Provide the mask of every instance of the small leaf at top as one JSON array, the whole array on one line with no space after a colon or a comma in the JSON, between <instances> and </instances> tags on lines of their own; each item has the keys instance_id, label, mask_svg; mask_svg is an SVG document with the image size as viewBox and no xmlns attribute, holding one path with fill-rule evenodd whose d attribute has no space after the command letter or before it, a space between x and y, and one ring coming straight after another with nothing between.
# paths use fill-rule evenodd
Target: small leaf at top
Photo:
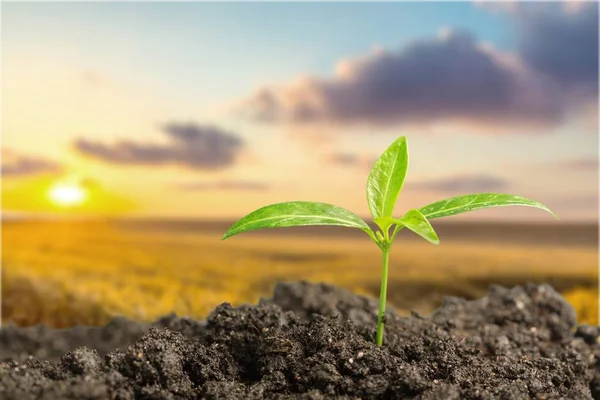
<instances>
[{"instance_id":1,"label":"small leaf at top","mask_svg":"<svg viewBox=\"0 0 600 400\"><path fill-rule=\"evenodd\" d=\"M296 226L323 225L332 225L349 227L361 229L366 232L371 236L373 234L370 228L365 221L353 213L343 208L330 204L314 202L297 201L273 204L263 207L252 212L239 220L226 232L222 238L224 240L234 235L247 231L263 228L289 227Z\"/></svg>"},{"instance_id":2,"label":"small leaf at top","mask_svg":"<svg viewBox=\"0 0 600 400\"><path fill-rule=\"evenodd\" d=\"M433 244L439 244L439 239L434 229L428 220L419 210L414 209L409 211L402 217L398 219L394 219L396 223L407 228Z\"/></svg>"},{"instance_id":3,"label":"small leaf at top","mask_svg":"<svg viewBox=\"0 0 600 400\"><path fill-rule=\"evenodd\" d=\"M396 202L403 185L408 166L408 153L406 139L403 135L393 143L388 148L375 163L368 178L367 187L367 198L369 208L374 219L382 217L391 217Z\"/></svg>"},{"instance_id":4,"label":"small leaf at top","mask_svg":"<svg viewBox=\"0 0 600 400\"><path fill-rule=\"evenodd\" d=\"M507 194L485 193L480 194L474 194L459 196L443 200L430 204L419 209L424 216L429 219L450 216L479 209L497 207L518 205L538 208L548 212L558 219L558 216L542 203L521 197Z\"/></svg>"}]
</instances>

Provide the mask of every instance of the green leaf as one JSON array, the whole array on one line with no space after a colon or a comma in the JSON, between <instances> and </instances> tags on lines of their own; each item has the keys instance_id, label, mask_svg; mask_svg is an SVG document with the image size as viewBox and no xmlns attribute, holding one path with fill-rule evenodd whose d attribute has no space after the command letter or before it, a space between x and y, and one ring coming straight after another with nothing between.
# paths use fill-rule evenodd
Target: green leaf
<instances>
[{"instance_id":1,"label":"green leaf","mask_svg":"<svg viewBox=\"0 0 600 400\"><path fill-rule=\"evenodd\" d=\"M396 223L396 219L392 217L378 217L380 218L376 218L372 221L378 226L379 226L382 231L386 231L390 228L389 227Z\"/></svg>"},{"instance_id":2,"label":"green leaf","mask_svg":"<svg viewBox=\"0 0 600 400\"><path fill-rule=\"evenodd\" d=\"M349 227L361 229L369 234L374 239L373 233L367 223L359 217L346 209L334 205L323 203L298 201L273 204L263 207L252 212L239 220L226 232L222 238L224 240L234 235L247 231L266 228L319 225L332 225Z\"/></svg>"},{"instance_id":3,"label":"green leaf","mask_svg":"<svg viewBox=\"0 0 600 400\"><path fill-rule=\"evenodd\" d=\"M407 212L403 217L394 220L399 226L403 226L407 228L433 244L439 244L439 239L434 229L428 220L419 210L414 209Z\"/></svg>"},{"instance_id":4,"label":"green leaf","mask_svg":"<svg viewBox=\"0 0 600 400\"><path fill-rule=\"evenodd\" d=\"M449 216L479 209L497 207L518 205L538 208L548 212L558 219L557 215L544 205L536 201L517 196L507 194L485 193L480 194L474 194L459 196L439 201L420 208L421 213L429 219Z\"/></svg>"},{"instance_id":5,"label":"green leaf","mask_svg":"<svg viewBox=\"0 0 600 400\"><path fill-rule=\"evenodd\" d=\"M388 148L375 163L368 178L367 187L367 197L369 208L374 219L382 217L391 217L396 202L403 185L408 166L408 153L406 139L403 135L391 145Z\"/></svg>"}]
</instances>

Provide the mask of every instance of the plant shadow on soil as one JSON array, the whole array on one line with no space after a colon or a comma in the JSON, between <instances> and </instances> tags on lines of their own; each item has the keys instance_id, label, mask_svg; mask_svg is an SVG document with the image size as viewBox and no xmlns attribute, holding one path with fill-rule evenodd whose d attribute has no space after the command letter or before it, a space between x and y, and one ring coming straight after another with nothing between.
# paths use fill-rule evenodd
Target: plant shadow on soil
<instances>
[{"instance_id":1,"label":"plant shadow on soil","mask_svg":"<svg viewBox=\"0 0 600 400\"><path fill-rule=\"evenodd\" d=\"M232 306L226 303L215 308L204 322L170 315L151 324L142 324L118 317L102 328L80 327L56 331L42 326L23 328L9 326L0 331L0 394L1 399L293 399L529 399L600 399L600 328L586 325L577 326L574 309L549 285L528 284L510 289L492 285L485 297L470 301L453 297L444 299L442 306L427 318L414 313L408 317L401 317L391 308L387 314L385 344L380 348L373 344L377 304L375 299L356 295L334 286L304 282L278 283L271 299L262 299L258 305Z\"/></svg>"}]
</instances>

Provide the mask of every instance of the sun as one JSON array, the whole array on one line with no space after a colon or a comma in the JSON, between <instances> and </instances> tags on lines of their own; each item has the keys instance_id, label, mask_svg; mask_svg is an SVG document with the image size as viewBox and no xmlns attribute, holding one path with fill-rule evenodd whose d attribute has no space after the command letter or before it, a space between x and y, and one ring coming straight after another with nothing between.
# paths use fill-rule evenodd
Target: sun
<instances>
[{"instance_id":1,"label":"sun","mask_svg":"<svg viewBox=\"0 0 600 400\"><path fill-rule=\"evenodd\" d=\"M86 189L75 183L57 183L50 188L49 193L49 198L54 204L65 207L81 205L87 199L87 193Z\"/></svg>"}]
</instances>

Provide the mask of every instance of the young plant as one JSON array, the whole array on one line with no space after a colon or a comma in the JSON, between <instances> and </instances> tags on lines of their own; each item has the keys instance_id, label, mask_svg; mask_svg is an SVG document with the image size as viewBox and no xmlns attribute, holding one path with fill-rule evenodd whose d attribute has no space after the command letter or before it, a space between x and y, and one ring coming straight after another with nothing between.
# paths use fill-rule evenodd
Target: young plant
<instances>
[{"instance_id":1,"label":"young plant","mask_svg":"<svg viewBox=\"0 0 600 400\"><path fill-rule=\"evenodd\" d=\"M368 204L374 223L379 229L373 231L367 223L355 214L343 208L325 203L300 201L272 204L254 211L237 221L223 236L222 240L243 232L263 228L268 228L315 225L335 225L359 229L365 232L380 249L382 254L382 272L376 335L376 345L382 345L384 331L389 257L391 245L401 229L407 228L431 243L438 245L439 239L430 223L430 219L450 216L478 209L517 205L539 208L548 212L558 218L551 210L541 203L521 197L507 194L485 193L464 195L443 200L430 204L418 209L409 210L406 214L398 218L392 216L394 207L404 182L408 166L408 154L406 138L404 136L397 139L376 161L368 178L366 191Z\"/></svg>"}]
</instances>

